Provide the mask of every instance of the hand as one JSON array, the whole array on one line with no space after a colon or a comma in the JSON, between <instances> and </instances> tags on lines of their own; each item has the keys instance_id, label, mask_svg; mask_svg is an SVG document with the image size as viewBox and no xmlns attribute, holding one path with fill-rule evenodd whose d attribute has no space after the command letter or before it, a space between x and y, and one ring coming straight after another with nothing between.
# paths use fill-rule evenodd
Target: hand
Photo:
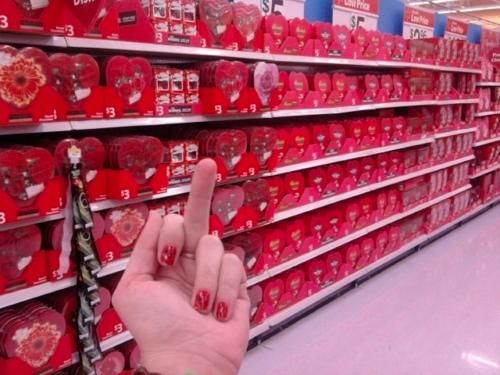
<instances>
[{"instance_id":1,"label":"hand","mask_svg":"<svg viewBox=\"0 0 500 375\"><path fill-rule=\"evenodd\" d=\"M183 375L189 373L197 375L228 375L237 374L247 347L249 328L249 318L250 304L247 292L245 271L239 258L233 254L225 254L221 241L216 237L208 235L210 206L216 178L216 165L209 159L199 162L193 177L191 190L184 216L168 214L163 220L157 212L152 211L132 254L127 268L113 296L113 305L141 348L142 364L148 371L168 375Z\"/></svg>"}]
</instances>

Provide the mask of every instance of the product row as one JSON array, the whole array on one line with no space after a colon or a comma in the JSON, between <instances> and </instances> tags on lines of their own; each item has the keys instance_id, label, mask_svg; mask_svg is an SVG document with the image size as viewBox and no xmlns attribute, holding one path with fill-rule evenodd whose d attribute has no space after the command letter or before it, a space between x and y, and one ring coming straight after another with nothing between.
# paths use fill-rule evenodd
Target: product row
<instances>
[{"instance_id":1,"label":"product row","mask_svg":"<svg viewBox=\"0 0 500 375\"><path fill-rule=\"evenodd\" d=\"M2 124L77 119L89 119L197 114L221 114L229 112L259 112L265 110L359 105L365 103L377 103L413 100L444 99L468 99L477 97L476 75L461 73L435 72L408 68L400 74L369 74L359 75L313 71L304 72L280 69L274 64L261 62L253 64L223 60L178 66L153 65L146 58L117 56L97 59L87 54L71 55L56 53L49 56L39 48L29 47L19 50L3 44L0 49L5 61L0 68L0 120Z\"/></svg>"},{"instance_id":2,"label":"product row","mask_svg":"<svg viewBox=\"0 0 500 375\"><path fill-rule=\"evenodd\" d=\"M496 171L486 174L478 178L471 180L473 187L471 191L471 203L485 204L500 196L500 167Z\"/></svg>"},{"instance_id":3,"label":"product row","mask_svg":"<svg viewBox=\"0 0 500 375\"><path fill-rule=\"evenodd\" d=\"M478 118L474 121L474 125L476 128L476 135L475 137L476 141L480 141L485 140L492 139L500 136L500 116L487 116L482 118Z\"/></svg>"},{"instance_id":4,"label":"product row","mask_svg":"<svg viewBox=\"0 0 500 375\"><path fill-rule=\"evenodd\" d=\"M489 144L474 149L475 159L471 165L471 174L474 174L483 170L489 168L493 166L500 165L500 142Z\"/></svg>"},{"instance_id":5,"label":"product row","mask_svg":"<svg viewBox=\"0 0 500 375\"><path fill-rule=\"evenodd\" d=\"M500 110L500 87L494 87L492 88L479 88L479 100L478 111L495 111Z\"/></svg>"},{"instance_id":6,"label":"product row","mask_svg":"<svg viewBox=\"0 0 500 375\"><path fill-rule=\"evenodd\" d=\"M49 0L37 5L36 9L30 4L13 0L4 0L0 9L5 20L3 29L14 31L35 32L46 32L73 37L95 37L165 44L175 44L273 53L279 54L405 61L412 61L470 67L479 65L480 46L463 40L452 40L441 38L429 38L421 40L405 40L401 36L377 31L366 31L362 26L350 31L348 27L324 22L310 22L301 18L287 19L279 13L263 16L258 6L242 2L232 3L227 0L172 0L159 2L151 0L140 1L136 0L107 1L96 4L83 1L68 3L63 0ZM123 19L125 13L134 23Z\"/></svg>"}]
</instances>

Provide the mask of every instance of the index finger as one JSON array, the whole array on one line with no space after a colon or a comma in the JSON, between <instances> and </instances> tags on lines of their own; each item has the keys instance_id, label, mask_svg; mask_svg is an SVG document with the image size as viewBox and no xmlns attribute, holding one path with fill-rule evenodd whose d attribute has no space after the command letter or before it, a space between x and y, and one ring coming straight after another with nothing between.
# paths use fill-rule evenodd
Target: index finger
<instances>
[{"instance_id":1,"label":"index finger","mask_svg":"<svg viewBox=\"0 0 500 375\"><path fill-rule=\"evenodd\" d=\"M208 234L209 228L209 220L213 191L215 186L217 169L215 162L210 159L204 159L197 164L195 172L192 178L191 189L184 215L185 245L185 251L194 254L199 241L204 235Z\"/></svg>"}]
</instances>

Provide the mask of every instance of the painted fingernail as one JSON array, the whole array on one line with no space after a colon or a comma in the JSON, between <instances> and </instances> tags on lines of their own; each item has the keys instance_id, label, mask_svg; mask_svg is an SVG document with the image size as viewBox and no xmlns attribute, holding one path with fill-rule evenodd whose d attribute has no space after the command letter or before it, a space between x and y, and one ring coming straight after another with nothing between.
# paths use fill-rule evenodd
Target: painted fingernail
<instances>
[{"instance_id":1,"label":"painted fingernail","mask_svg":"<svg viewBox=\"0 0 500 375\"><path fill-rule=\"evenodd\" d=\"M195 300L194 306L197 311L202 312L206 312L208 308L208 306L210 299L210 294L208 291L204 290L200 290L197 294Z\"/></svg>"},{"instance_id":2,"label":"painted fingernail","mask_svg":"<svg viewBox=\"0 0 500 375\"><path fill-rule=\"evenodd\" d=\"M160 260L163 265L166 265L171 266L174 264L176 257L176 247L171 245L167 245L161 254L161 258Z\"/></svg>"},{"instance_id":3,"label":"painted fingernail","mask_svg":"<svg viewBox=\"0 0 500 375\"><path fill-rule=\"evenodd\" d=\"M224 302L219 302L217 305L216 312L216 316L217 320L222 321L226 321L228 317L228 305Z\"/></svg>"}]
</instances>

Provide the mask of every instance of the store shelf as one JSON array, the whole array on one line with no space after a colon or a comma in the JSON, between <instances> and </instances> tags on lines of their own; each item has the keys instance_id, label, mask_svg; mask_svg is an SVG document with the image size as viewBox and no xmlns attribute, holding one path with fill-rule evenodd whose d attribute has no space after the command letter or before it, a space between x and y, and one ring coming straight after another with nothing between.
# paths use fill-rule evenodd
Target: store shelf
<instances>
[{"instance_id":1,"label":"store shelf","mask_svg":"<svg viewBox=\"0 0 500 375\"><path fill-rule=\"evenodd\" d=\"M67 47L66 39L61 36L39 35L29 33L11 32L5 32L1 31L0 34L0 43L5 44L19 44L29 46L37 46L56 47L63 48Z\"/></svg>"},{"instance_id":2,"label":"store shelf","mask_svg":"<svg viewBox=\"0 0 500 375\"><path fill-rule=\"evenodd\" d=\"M34 224L38 224L52 221L57 220L63 219L64 217L62 213L57 213L59 214L55 214L43 216L39 216L4 224L0 224L0 232L16 228L23 227Z\"/></svg>"},{"instance_id":3,"label":"store shelf","mask_svg":"<svg viewBox=\"0 0 500 375\"><path fill-rule=\"evenodd\" d=\"M71 287L76 284L76 280L73 278L69 278L67 279L63 279L59 281L49 282L23 289L12 292L6 294L0 295L0 309L22 302L38 297Z\"/></svg>"},{"instance_id":4,"label":"store shelf","mask_svg":"<svg viewBox=\"0 0 500 375\"><path fill-rule=\"evenodd\" d=\"M122 344L133 339L133 337L129 331L125 331L121 333L103 341L100 344L101 350L104 352Z\"/></svg>"},{"instance_id":5,"label":"store shelf","mask_svg":"<svg viewBox=\"0 0 500 375\"><path fill-rule=\"evenodd\" d=\"M498 136L496 137L479 141L475 142L473 145L473 147L478 147L486 145L491 143L500 142L500 136Z\"/></svg>"},{"instance_id":6,"label":"store shelf","mask_svg":"<svg viewBox=\"0 0 500 375\"><path fill-rule=\"evenodd\" d=\"M214 115L210 116L198 115L171 116L159 117L148 117L112 119L91 120L71 121L71 129L76 130L112 129L117 128L133 127L152 126L160 126L197 123L232 121L250 119L268 119L272 117L272 112L251 113L246 114L220 115Z\"/></svg>"},{"instance_id":7,"label":"store shelf","mask_svg":"<svg viewBox=\"0 0 500 375\"><path fill-rule=\"evenodd\" d=\"M445 138L458 135L470 133L475 133L477 129L476 127L469 127L471 128L466 128L449 131L437 133L433 135L435 139Z\"/></svg>"},{"instance_id":8,"label":"store shelf","mask_svg":"<svg viewBox=\"0 0 500 375\"><path fill-rule=\"evenodd\" d=\"M493 166L487 168L483 170L477 172L469 176L470 179L474 179L482 176L500 169L500 163Z\"/></svg>"},{"instance_id":9,"label":"store shelf","mask_svg":"<svg viewBox=\"0 0 500 375\"><path fill-rule=\"evenodd\" d=\"M299 314L304 312L313 307L318 303L334 295L343 288L356 281L386 266L396 259L403 257L418 246L436 238L458 224L476 215L483 210L499 201L500 197L495 200L482 205L474 209L445 225L435 230L428 234L425 234L404 245L399 249L387 255L375 262L354 273L311 296L270 317L262 324L252 328L250 331L250 339L255 338L280 325Z\"/></svg>"},{"instance_id":10,"label":"store shelf","mask_svg":"<svg viewBox=\"0 0 500 375\"><path fill-rule=\"evenodd\" d=\"M475 115L475 117L482 117L494 115L500 115L500 110L495 110L497 111L489 111L477 112Z\"/></svg>"},{"instance_id":11,"label":"store shelf","mask_svg":"<svg viewBox=\"0 0 500 375\"><path fill-rule=\"evenodd\" d=\"M71 126L70 122L46 122L42 123L23 125L0 125L0 135L28 134L45 133L49 133L69 131L71 130Z\"/></svg>"},{"instance_id":12,"label":"store shelf","mask_svg":"<svg viewBox=\"0 0 500 375\"><path fill-rule=\"evenodd\" d=\"M247 284L249 287L269 278L274 276L316 257L333 250L377 230L414 214L427 208L470 189L472 186L469 184L450 192L442 195L403 212L391 216L378 222L372 224L349 235L324 245L317 249L304 254L289 261L267 270L263 273L257 276L248 279Z\"/></svg>"},{"instance_id":13,"label":"store shelf","mask_svg":"<svg viewBox=\"0 0 500 375\"><path fill-rule=\"evenodd\" d=\"M458 159L443 163L427 168L407 174L388 179L375 184L371 184L361 188L358 188L348 192L336 195L307 204L298 207L277 212L274 217L273 222L277 222L314 210L351 198L389 186L421 176L472 160L475 156L471 155Z\"/></svg>"},{"instance_id":14,"label":"store shelf","mask_svg":"<svg viewBox=\"0 0 500 375\"><path fill-rule=\"evenodd\" d=\"M481 87L500 87L500 82L480 82L476 83L476 86Z\"/></svg>"}]
</instances>

